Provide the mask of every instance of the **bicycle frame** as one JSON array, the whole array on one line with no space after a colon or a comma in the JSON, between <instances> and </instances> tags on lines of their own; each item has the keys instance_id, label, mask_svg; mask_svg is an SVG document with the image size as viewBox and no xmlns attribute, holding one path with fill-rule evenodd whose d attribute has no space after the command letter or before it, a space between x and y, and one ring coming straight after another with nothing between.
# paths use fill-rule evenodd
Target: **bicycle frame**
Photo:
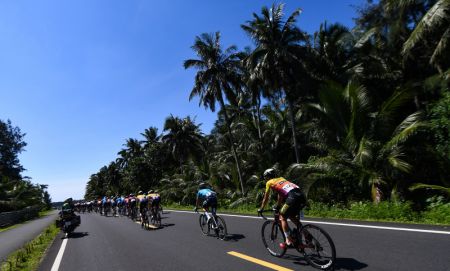
<instances>
[{"instance_id":1,"label":"bicycle frame","mask_svg":"<svg viewBox=\"0 0 450 271\"><path fill-rule=\"evenodd\" d=\"M204 209L204 215L207 217L211 217L209 218L213 220L211 221L215 224L213 225L215 229L216 228L218 227L216 216L216 213L214 212L209 213L209 212Z\"/></svg>"}]
</instances>

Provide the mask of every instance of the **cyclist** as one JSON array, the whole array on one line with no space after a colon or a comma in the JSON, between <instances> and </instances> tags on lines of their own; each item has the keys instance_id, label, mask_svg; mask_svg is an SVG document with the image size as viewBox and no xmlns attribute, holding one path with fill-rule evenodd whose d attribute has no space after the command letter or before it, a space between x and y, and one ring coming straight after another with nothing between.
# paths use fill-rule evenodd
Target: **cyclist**
<instances>
[{"instance_id":1,"label":"cyclist","mask_svg":"<svg viewBox=\"0 0 450 271\"><path fill-rule=\"evenodd\" d=\"M158 210L160 206L159 207L161 199L159 194L158 191L155 191L151 190L149 191L148 192L148 196L151 208L152 211L152 215L156 215L153 212L154 210Z\"/></svg>"},{"instance_id":2,"label":"cyclist","mask_svg":"<svg viewBox=\"0 0 450 271\"><path fill-rule=\"evenodd\" d=\"M136 219L136 202L137 200L133 193L129 195L129 211L128 213L134 221L135 217Z\"/></svg>"},{"instance_id":3,"label":"cyclist","mask_svg":"<svg viewBox=\"0 0 450 271\"><path fill-rule=\"evenodd\" d=\"M137 198L138 202L138 205L141 216L141 218L146 210L147 210L148 206L148 199L146 194L139 190Z\"/></svg>"},{"instance_id":4,"label":"cyclist","mask_svg":"<svg viewBox=\"0 0 450 271\"><path fill-rule=\"evenodd\" d=\"M285 236L286 236L286 245L291 246L293 241L290 235L290 230L286 219L290 218L297 226L299 223L297 216L306 203L306 199L304 194L296 184L288 181L277 173L276 169L271 168L264 171L263 176L266 183L266 187L264 197L260 208L257 213L261 213L268 202L271 189L278 194L277 208L281 207L280 216L281 225Z\"/></svg>"},{"instance_id":5,"label":"cyclist","mask_svg":"<svg viewBox=\"0 0 450 271\"><path fill-rule=\"evenodd\" d=\"M211 188L208 183L201 182L199 185L196 201L196 206L194 209L195 213L199 207L199 206L202 201L202 208L206 211L207 219L209 220L210 218L208 208L211 208L211 212L214 216L215 215L217 207L217 197L216 192L214 192Z\"/></svg>"}]
</instances>

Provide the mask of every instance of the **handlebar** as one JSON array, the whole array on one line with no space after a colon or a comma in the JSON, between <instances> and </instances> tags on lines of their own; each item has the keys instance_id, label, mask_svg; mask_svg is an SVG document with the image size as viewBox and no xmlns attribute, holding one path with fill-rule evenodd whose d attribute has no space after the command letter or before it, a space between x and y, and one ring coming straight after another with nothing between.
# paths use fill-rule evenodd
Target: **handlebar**
<instances>
[{"instance_id":1,"label":"handlebar","mask_svg":"<svg viewBox=\"0 0 450 271\"><path fill-rule=\"evenodd\" d=\"M258 213L258 217L260 217L265 220L269 220L268 219L263 213L271 212L275 213L279 212L279 210L275 208L270 209L272 210L263 210L259 212Z\"/></svg>"}]
</instances>

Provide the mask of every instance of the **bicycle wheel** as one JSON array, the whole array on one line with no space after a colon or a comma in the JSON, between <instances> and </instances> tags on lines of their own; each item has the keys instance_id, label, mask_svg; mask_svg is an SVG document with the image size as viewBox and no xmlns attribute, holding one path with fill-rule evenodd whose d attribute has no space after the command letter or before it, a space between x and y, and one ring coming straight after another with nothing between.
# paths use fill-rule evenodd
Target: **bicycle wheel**
<instances>
[{"instance_id":1,"label":"bicycle wheel","mask_svg":"<svg viewBox=\"0 0 450 271\"><path fill-rule=\"evenodd\" d=\"M227 229L226 224L223 218L219 216L216 216L217 225L216 234L217 235L219 239L224 240L227 238Z\"/></svg>"},{"instance_id":2,"label":"bicycle wheel","mask_svg":"<svg viewBox=\"0 0 450 271\"><path fill-rule=\"evenodd\" d=\"M315 268L326 270L332 268L335 262L336 254L334 243L329 235L326 231L319 227L314 225L308 224L303 227L300 231L300 236L302 244L302 250L304 254L305 258L309 264Z\"/></svg>"},{"instance_id":3,"label":"bicycle wheel","mask_svg":"<svg viewBox=\"0 0 450 271\"><path fill-rule=\"evenodd\" d=\"M278 257L282 257L286 252L286 246L280 246L280 244L285 243L286 239L281 229L280 225L279 225L272 221L266 221L263 225L261 230L262 240L264 245L271 255Z\"/></svg>"},{"instance_id":4,"label":"bicycle wheel","mask_svg":"<svg viewBox=\"0 0 450 271\"><path fill-rule=\"evenodd\" d=\"M154 212L151 219L151 223L156 227L158 228L161 227L161 217L159 211L158 212Z\"/></svg>"},{"instance_id":5,"label":"bicycle wheel","mask_svg":"<svg viewBox=\"0 0 450 271\"><path fill-rule=\"evenodd\" d=\"M207 220L207 218L205 214L201 214L199 217L199 222L201 230L204 235L208 235L209 233L209 228L210 230L209 224Z\"/></svg>"}]
</instances>

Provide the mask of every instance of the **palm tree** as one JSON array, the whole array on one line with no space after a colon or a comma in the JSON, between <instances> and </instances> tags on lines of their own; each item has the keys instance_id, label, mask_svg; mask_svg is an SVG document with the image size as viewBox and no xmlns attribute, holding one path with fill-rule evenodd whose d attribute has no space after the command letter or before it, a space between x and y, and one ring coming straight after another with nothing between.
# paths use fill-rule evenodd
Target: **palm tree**
<instances>
[{"instance_id":1,"label":"palm tree","mask_svg":"<svg viewBox=\"0 0 450 271\"><path fill-rule=\"evenodd\" d=\"M421 112L415 112L402 119L400 113L406 103L412 99L412 93L407 89L395 93L383 103L380 109L374 112L369 98L363 86L350 83L345 87L333 82L329 82L320 92L320 104L310 104L312 110L318 114L321 125L324 129L321 143L329 146L328 155L317 159L307 164L297 164L292 166L290 170L299 169L304 172L316 172L333 175L346 170L350 171L359 176L361 184L371 184L372 198L376 203L382 199L381 186L387 187L391 193L391 198L396 199L401 179L398 174L403 173L410 174L413 168L411 164L404 159L406 156L403 144L426 125L421 120L422 116Z\"/></svg>"},{"instance_id":2,"label":"palm tree","mask_svg":"<svg viewBox=\"0 0 450 271\"><path fill-rule=\"evenodd\" d=\"M168 132L162 136L162 140L169 148L175 160L179 160L180 170L182 170L183 164L188 158L192 157L197 159L198 161L203 152L203 148L202 143L203 138L199 125L195 124L193 120L189 116L183 119L170 115L166 120L164 126L164 131Z\"/></svg>"},{"instance_id":3,"label":"palm tree","mask_svg":"<svg viewBox=\"0 0 450 271\"><path fill-rule=\"evenodd\" d=\"M325 22L320 25L319 31L315 32L314 37L314 47L317 57L318 63L315 65L318 67L320 76L329 80L333 80L342 83L347 82L348 76L345 71L345 67L351 54L353 48L354 38L350 31L344 26L338 23L332 24L328 24Z\"/></svg>"},{"instance_id":4,"label":"palm tree","mask_svg":"<svg viewBox=\"0 0 450 271\"><path fill-rule=\"evenodd\" d=\"M449 67L448 63L450 55L448 52L450 51L450 0L438 0L427 12L420 21L404 44L402 52L406 58L414 54L414 49L419 46L424 46L429 48L431 52L430 63L438 69L439 73L443 73L443 68L447 68ZM402 0L397 3L399 5L406 5L406 2L412 2L410 1Z\"/></svg>"},{"instance_id":5,"label":"palm tree","mask_svg":"<svg viewBox=\"0 0 450 271\"><path fill-rule=\"evenodd\" d=\"M296 137L294 105L295 93L297 87L299 83L299 76L304 75L304 64L301 57L305 55L305 48L301 46L301 42L307 42L307 36L295 25L297 16L300 14L301 10L297 9L288 17L286 21L283 21L283 4L276 5L274 4L271 9L263 6L260 16L254 13L252 21L248 21L246 25L241 25L242 29L250 36L256 45L256 47L246 60L246 64L251 73L250 77L259 80L263 88L269 89L272 93L281 91L284 95L287 102L291 124L292 136L295 154L297 163L300 161L299 150Z\"/></svg>"},{"instance_id":6,"label":"palm tree","mask_svg":"<svg viewBox=\"0 0 450 271\"><path fill-rule=\"evenodd\" d=\"M235 46L231 46L223 51L220 42L220 31L213 34L208 34L204 33L196 37L194 44L192 48L200 59L189 59L184 62L185 69L194 68L198 70L195 78L195 82L189 98L190 100L196 96L200 97L200 104L214 112L217 101L223 109L229 135L231 148L236 165L239 181L241 186L242 194L245 194L241 170L240 162L238 158L234 141L231 129L231 124L225 104L225 98L231 103L236 102L236 95L235 91L240 90L241 82L240 74L238 73L239 61Z\"/></svg>"},{"instance_id":7,"label":"palm tree","mask_svg":"<svg viewBox=\"0 0 450 271\"><path fill-rule=\"evenodd\" d=\"M144 137L144 141L141 141L143 144L144 149L148 148L149 146L158 141L158 131L156 127L151 127L149 128L144 130L144 132L140 134Z\"/></svg>"}]
</instances>

